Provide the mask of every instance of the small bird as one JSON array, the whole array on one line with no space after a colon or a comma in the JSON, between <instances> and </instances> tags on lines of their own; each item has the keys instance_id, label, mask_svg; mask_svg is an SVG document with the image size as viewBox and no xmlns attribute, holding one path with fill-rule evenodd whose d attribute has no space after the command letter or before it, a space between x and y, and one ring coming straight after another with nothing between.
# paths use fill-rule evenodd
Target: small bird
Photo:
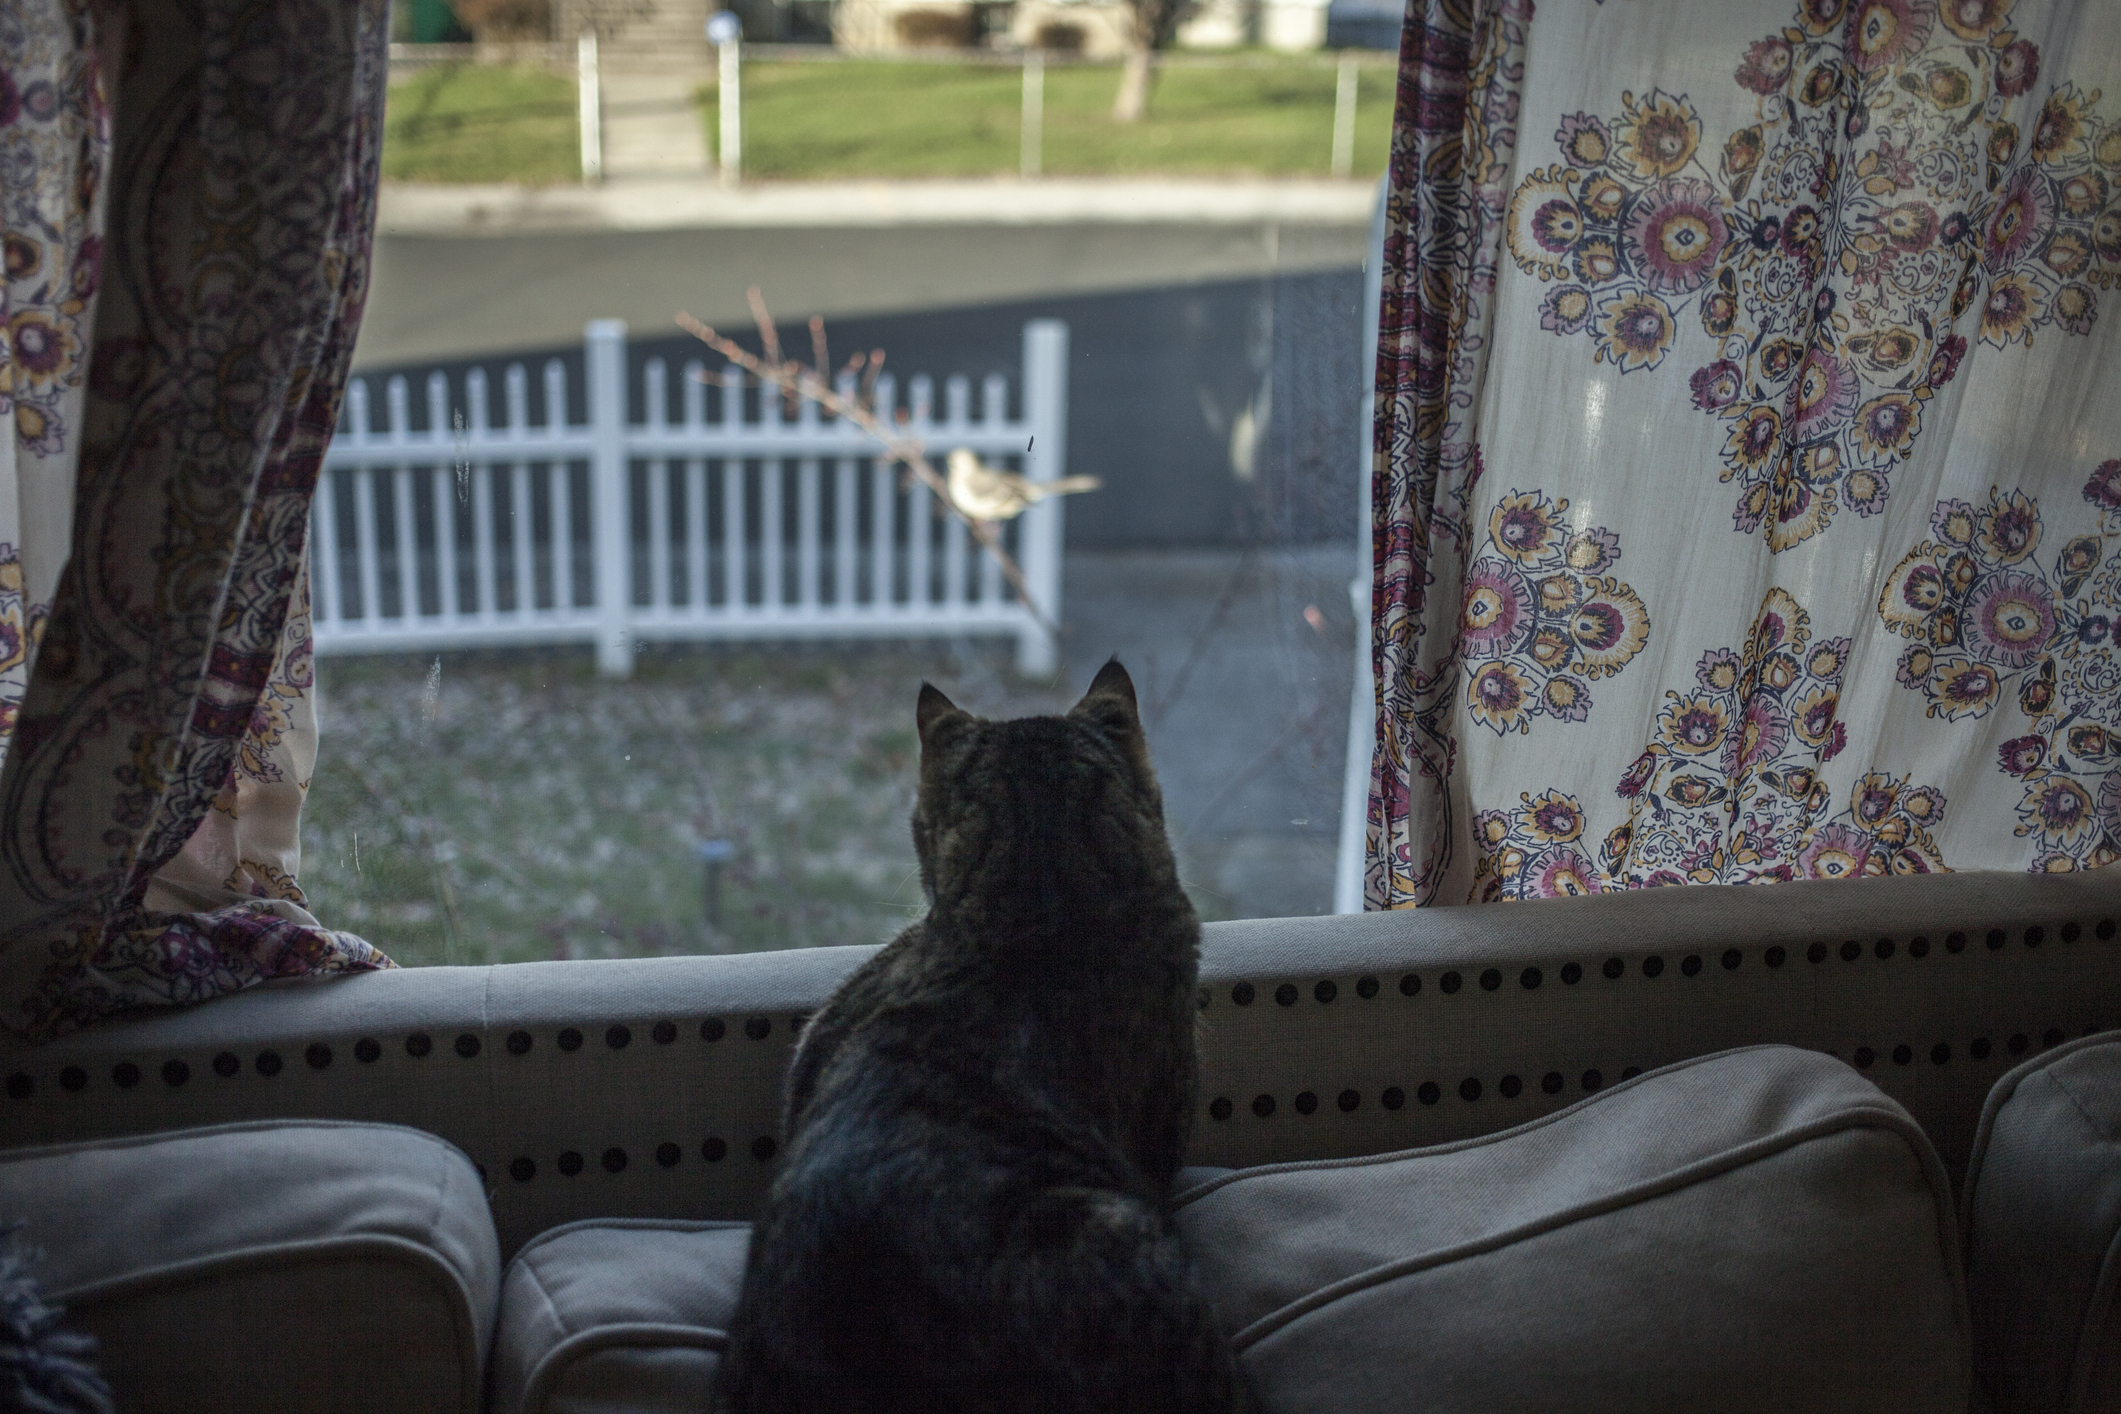
<instances>
[{"instance_id":1,"label":"small bird","mask_svg":"<svg viewBox=\"0 0 2121 1414\"><path fill-rule=\"evenodd\" d=\"M1096 490L1102 485L1099 478L1092 476L1070 476L1047 482L1035 482L1015 473L986 465L969 448L952 449L947 458L947 482L950 498L961 511L975 519L990 522L1013 518L1046 497Z\"/></svg>"}]
</instances>

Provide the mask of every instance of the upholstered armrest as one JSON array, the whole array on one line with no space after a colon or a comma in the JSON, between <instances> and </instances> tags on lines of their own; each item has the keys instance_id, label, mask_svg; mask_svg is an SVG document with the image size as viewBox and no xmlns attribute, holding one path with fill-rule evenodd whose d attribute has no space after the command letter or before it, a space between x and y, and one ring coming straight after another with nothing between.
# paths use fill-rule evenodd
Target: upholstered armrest
<instances>
[{"instance_id":1,"label":"upholstered armrest","mask_svg":"<svg viewBox=\"0 0 2121 1414\"><path fill-rule=\"evenodd\" d=\"M1923 1124L1953 1175L1962 1171L1987 1087L2030 1051L2121 1022L2121 872L2074 876L1963 875L1842 883L1662 890L1564 901L1209 925L1203 954L1204 1065L1193 1161L1230 1166L1385 1151L1489 1133L1548 1112L1641 1069L1750 1043L1778 1042L1829 1052L1857 1066ZM547 1227L586 1217L744 1218L771 1174L778 1081L799 1022L870 949L836 948L747 955L423 969L270 986L190 1010L148 1016L2 1056L4 1133L11 1143L44 1143L262 1117L364 1118L408 1125L447 1137L482 1167L504 1255Z\"/></svg>"}]
</instances>

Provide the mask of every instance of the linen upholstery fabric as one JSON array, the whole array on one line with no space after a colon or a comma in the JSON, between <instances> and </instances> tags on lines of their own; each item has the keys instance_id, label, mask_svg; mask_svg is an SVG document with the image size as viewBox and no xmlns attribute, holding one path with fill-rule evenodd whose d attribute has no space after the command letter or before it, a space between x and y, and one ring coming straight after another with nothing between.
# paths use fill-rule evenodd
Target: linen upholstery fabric
<instances>
[{"instance_id":1,"label":"linen upholstery fabric","mask_svg":"<svg viewBox=\"0 0 2121 1414\"><path fill-rule=\"evenodd\" d=\"M1949 1187L1940 1163L1908 1115L1850 1069L1816 1053L1757 1046L1654 1071L1551 1117L1477 1141L1362 1159L1282 1165L1230 1174L1176 1200L1176 1223L1260 1403L1279 1411L1570 1409L1706 1408L1728 1410L1964 1411L1970 1391L1968 1322Z\"/></svg>"},{"instance_id":2,"label":"linen upholstery fabric","mask_svg":"<svg viewBox=\"0 0 2121 1414\"><path fill-rule=\"evenodd\" d=\"M0 1211L27 1221L27 1238L46 1253L39 1277L72 1324L93 1334L119 1408L165 1414L285 1414L289 1411L477 1411L499 1287L500 1261L479 1175L462 1153L442 1140L395 1125L266 1121L0 1152Z\"/></svg>"},{"instance_id":3,"label":"linen upholstery fabric","mask_svg":"<svg viewBox=\"0 0 2121 1414\"><path fill-rule=\"evenodd\" d=\"M2055 879L1999 874L1750 889L1655 890L1577 900L1206 925L1204 929L1202 1079L1189 1162L1233 1167L1391 1151L1492 1133L1562 1108L1630 1073L1741 1045L1777 1042L1836 1053L1864 1070L1923 1125L1951 1170L1962 1173L1983 1100L1995 1079L2030 1052L2121 1020L2121 873L2098 871ZM0 1130L9 1141L46 1143L269 1116L395 1121L446 1137L484 1166L504 1256L547 1228L591 1217L742 1219L753 1215L777 1163L778 1089L798 1025L871 950L846 948L735 955L434 968L282 982L214 1002L100 1025L42 1046L0 1046Z\"/></svg>"},{"instance_id":4,"label":"linen upholstery fabric","mask_svg":"<svg viewBox=\"0 0 2121 1414\"><path fill-rule=\"evenodd\" d=\"M535 1237L513 1259L504 1278L494 1356L490 1414L636 1414L640 1411L700 1411L706 1408L726 1345L726 1327L741 1288L751 1229L747 1223L611 1220L570 1224Z\"/></svg>"},{"instance_id":5,"label":"linen upholstery fabric","mask_svg":"<svg viewBox=\"0 0 2121 1414\"><path fill-rule=\"evenodd\" d=\"M1976 1377L1997 1414L2121 1409L2121 1313L2115 1309L2121 1254L2121 1033L2108 1032L2058 1048L2013 1069L1997 1083L1984 1108L1964 1192L1969 1295L1974 1314Z\"/></svg>"},{"instance_id":6,"label":"linen upholstery fabric","mask_svg":"<svg viewBox=\"0 0 2121 1414\"><path fill-rule=\"evenodd\" d=\"M2111 633L2121 599L2121 330L2112 301L2121 263L2113 182L2121 164L2121 10L2103 0L1631 2L1418 0L1407 9L1386 208L1374 429L1372 654L1378 688L1365 899L1380 908L1678 884L1987 869L2100 868L2121 852L2120 652Z\"/></svg>"}]
</instances>

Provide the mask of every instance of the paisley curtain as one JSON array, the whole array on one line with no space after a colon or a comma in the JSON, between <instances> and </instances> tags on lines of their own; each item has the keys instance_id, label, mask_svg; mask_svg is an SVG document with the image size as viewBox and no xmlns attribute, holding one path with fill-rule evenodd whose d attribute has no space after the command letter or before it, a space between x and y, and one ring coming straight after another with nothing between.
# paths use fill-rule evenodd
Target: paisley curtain
<instances>
[{"instance_id":1,"label":"paisley curtain","mask_svg":"<svg viewBox=\"0 0 2121 1414\"><path fill-rule=\"evenodd\" d=\"M1378 695L1365 886L1370 908L1553 896L1675 884L1837 879L1964 869L2056 871L2101 867L2121 856L2121 166L2121 6L2091 0L1412 0L1405 30L1388 199L1375 432L1373 653Z\"/></svg>"},{"instance_id":2,"label":"paisley curtain","mask_svg":"<svg viewBox=\"0 0 2121 1414\"><path fill-rule=\"evenodd\" d=\"M0 675L0 712L11 718L0 782L0 1028L42 1039L123 1009L204 1000L268 978L389 966L365 941L321 926L302 906L297 825L315 754L306 558L310 501L336 416L367 282L385 75L386 0L142 0L102 9L76 0L25 0L0 17L0 195L4 201L16 505L15 561L0 549L0 660L20 658L27 677L16 707Z\"/></svg>"}]
</instances>

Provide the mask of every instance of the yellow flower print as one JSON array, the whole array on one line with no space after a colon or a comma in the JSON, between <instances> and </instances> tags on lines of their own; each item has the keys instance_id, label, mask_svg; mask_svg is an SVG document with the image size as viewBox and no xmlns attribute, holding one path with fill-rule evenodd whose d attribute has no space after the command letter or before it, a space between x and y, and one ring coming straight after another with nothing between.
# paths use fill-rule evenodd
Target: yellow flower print
<instances>
[{"instance_id":1,"label":"yellow flower print","mask_svg":"<svg viewBox=\"0 0 2121 1414\"><path fill-rule=\"evenodd\" d=\"M1660 737L1668 748L1683 755L1703 755L1721 748L1728 730L1727 710L1716 698L1707 696L1682 698L1676 693L1668 692L1669 704L1659 716Z\"/></svg>"},{"instance_id":2,"label":"yellow flower print","mask_svg":"<svg viewBox=\"0 0 2121 1414\"><path fill-rule=\"evenodd\" d=\"M2000 346L2026 339L2039 312L2037 291L2024 275L2010 272L1995 279L1982 306L1980 330L1984 341Z\"/></svg>"},{"instance_id":3,"label":"yellow flower print","mask_svg":"<svg viewBox=\"0 0 2121 1414\"><path fill-rule=\"evenodd\" d=\"M1587 241L1573 258L1572 267L1577 278L1588 284L1602 283L1616 278L1620 271L1619 257L1612 241L1602 238Z\"/></svg>"},{"instance_id":4,"label":"yellow flower print","mask_svg":"<svg viewBox=\"0 0 2121 1414\"><path fill-rule=\"evenodd\" d=\"M1523 674L1507 660L1485 663L1473 676L1467 686L1468 705L1475 720L1501 733L1511 730L1528 731L1533 706L1529 685Z\"/></svg>"},{"instance_id":5,"label":"yellow flower print","mask_svg":"<svg viewBox=\"0 0 2121 1414\"><path fill-rule=\"evenodd\" d=\"M1672 343L1677 329L1671 310L1659 297L1646 291L1632 291L1610 296L1599 304L1598 343L1594 361L1610 361L1623 373L1657 367Z\"/></svg>"},{"instance_id":6,"label":"yellow flower print","mask_svg":"<svg viewBox=\"0 0 2121 1414\"><path fill-rule=\"evenodd\" d=\"M1820 533L1831 520L1837 505L1837 494L1833 484L1807 485L1806 469L1816 469L1816 458L1809 455L1802 466L1794 455L1785 457L1768 486L1769 506L1765 536L1771 553L1780 553ZM1825 444L1825 450L1832 451L1832 444Z\"/></svg>"},{"instance_id":7,"label":"yellow flower print","mask_svg":"<svg viewBox=\"0 0 2121 1414\"><path fill-rule=\"evenodd\" d=\"M1822 746L1831 737L1838 707L1838 691L1832 687L1819 687L1799 701L1792 716L1792 726L1799 738L1814 748Z\"/></svg>"},{"instance_id":8,"label":"yellow flower print","mask_svg":"<svg viewBox=\"0 0 2121 1414\"><path fill-rule=\"evenodd\" d=\"M1586 676L1594 678L1616 673L1641 650L1648 638L1650 623L1645 606L1631 588L1615 578L1604 577L1585 581L1586 595L1570 615L1569 630L1578 650L1580 667Z\"/></svg>"},{"instance_id":9,"label":"yellow flower print","mask_svg":"<svg viewBox=\"0 0 2121 1414\"><path fill-rule=\"evenodd\" d=\"M1691 160L1700 144L1701 121L1688 100L1654 89L1638 101L1632 93L1623 93L1623 116L1615 135L1619 160L1645 181L1673 176Z\"/></svg>"},{"instance_id":10,"label":"yellow flower print","mask_svg":"<svg viewBox=\"0 0 2121 1414\"><path fill-rule=\"evenodd\" d=\"M2014 490L2006 494L1993 495L1988 505L1980 512L1977 524L1979 542L1989 557L2006 564L2015 563L2027 557L2037 548L2041 534L2041 524L2036 502L2021 491Z\"/></svg>"},{"instance_id":11,"label":"yellow flower print","mask_svg":"<svg viewBox=\"0 0 2121 1414\"><path fill-rule=\"evenodd\" d=\"M7 326L15 374L11 389L18 397L34 390L63 384L72 378L79 352L78 340L71 329L57 323L43 310L32 308L17 313Z\"/></svg>"},{"instance_id":12,"label":"yellow flower print","mask_svg":"<svg viewBox=\"0 0 2121 1414\"><path fill-rule=\"evenodd\" d=\"M2030 781L2016 811L2023 821L2014 832L2018 835L2037 834L2044 843L2073 852L2095 836L2100 826L2090 795L2076 780L2059 773L2044 773L2040 778Z\"/></svg>"},{"instance_id":13,"label":"yellow flower print","mask_svg":"<svg viewBox=\"0 0 2121 1414\"><path fill-rule=\"evenodd\" d=\"M1565 666L1574 648L1570 638L1556 630L1548 628L1539 630L1535 635L1529 650L1532 657L1544 670L1557 671Z\"/></svg>"},{"instance_id":14,"label":"yellow flower print","mask_svg":"<svg viewBox=\"0 0 2121 1414\"><path fill-rule=\"evenodd\" d=\"M1562 532L1560 513L1569 505L1565 499L1556 503L1537 493L1513 493L1502 499L1489 517L1489 536L1496 549L1520 563L1528 563L1543 556L1559 542Z\"/></svg>"},{"instance_id":15,"label":"yellow flower print","mask_svg":"<svg viewBox=\"0 0 2121 1414\"><path fill-rule=\"evenodd\" d=\"M1557 165L1529 176L1515 191L1507 211L1506 238L1512 255L1521 270L1547 281L1567 274L1567 254L1585 231L1584 217L1569 190L1569 182L1576 174Z\"/></svg>"},{"instance_id":16,"label":"yellow flower print","mask_svg":"<svg viewBox=\"0 0 2121 1414\"><path fill-rule=\"evenodd\" d=\"M2072 84L2066 84L2049 97L2033 130L2030 154L2037 163L2052 164L2071 160L2083 154L2086 134L2085 110L2098 95L2085 96Z\"/></svg>"},{"instance_id":17,"label":"yellow flower print","mask_svg":"<svg viewBox=\"0 0 2121 1414\"><path fill-rule=\"evenodd\" d=\"M1894 392L1885 394L1867 403L1858 411L1855 422L1856 439L1860 446L1875 456L1896 456L1911 446L1919 430L1920 412L1916 401L1910 394Z\"/></svg>"},{"instance_id":18,"label":"yellow flower print","mask_svg":"<svg viewBox=\"0 0 2121 1414\"><path fill-rule=\"evenodd\" d=\"M2090 244L2077 232L2062 232L2055 237L2040 257L2043 263L2059 275L2067 277L2078 273L2091 258Z\"/></svg>"},{"instance_id":19,"label":"yellow flower print","mask_svg":"<svg viewBox=\"0 0 2121 1414\"><path fill-rule=\"evenodd\" d=\"M1724 449L1724 454L1736 468L1751 472L1766 466L1774 457L1780 445L1781 420L1777 410L1771 406L1763 404L1745 408L1737 417Z\"/></svg>"},{"instance_id":20,"label":"yellow flower print","mask_svg":"<svg viewBox=\"0 0 2121 1414\"><path fill-rule=\"evenodd\" d=\"M2006 25L2014 0L1940 0L1939 17L1951 32L1963 39L1975 42L1984 42Z\"/></svg>"},{"instance_id":21,"label":"yellow flower print","mask_svg":"<svg viewBox=\"0 0 2121 1414\"><path fill-rule=\"evenodd\" d=\"M1609 223L1616 220L1629 195L1627 188L1611 177L1599 176L1587 182L1581 190L1581 204L1598 221Z\"/></svg>"},{"instance_id":22,"label":"yellow flower print","mask_svg":"<svg viewBox=\"0 0 2121 1414\"><path fill-rule=\"evenodd\" d=\"M1572 606L1578 597L1579 589L1576 579L1564 574L1556 574L1541 580L1537 587L1542 609L1552 613L1562 612Z\"/></svg>"},{"instance_id":23,"label":"yellow flower print","mask_svg":"<svg viewBox=\"0 0 2121 1414\"><path fill-rule=\"evenodd\" d=\"M1939 661L1923 685L1923 691L1930 700L1927 715L1951 721L1970 716L1978 717L1986 713L1996 700L2000 687L1998 676L1991 667L1962 658Z\"/></svg>"},{"instance_id":24,"label":"yellow flower print","mask_svg":"<svg viewBox=\"0 0 2121 1414\"><path fill-rule=\"evenodd\" d=\"M1576 840L1582 834L1583 822L1580 808L1574 799L1555 789L1536 799L1523 792L1520 797L1525 803L1525 822L1529 833L1537 840L1549 843L1566 843Z\"/></svg>"}]
</instances>

